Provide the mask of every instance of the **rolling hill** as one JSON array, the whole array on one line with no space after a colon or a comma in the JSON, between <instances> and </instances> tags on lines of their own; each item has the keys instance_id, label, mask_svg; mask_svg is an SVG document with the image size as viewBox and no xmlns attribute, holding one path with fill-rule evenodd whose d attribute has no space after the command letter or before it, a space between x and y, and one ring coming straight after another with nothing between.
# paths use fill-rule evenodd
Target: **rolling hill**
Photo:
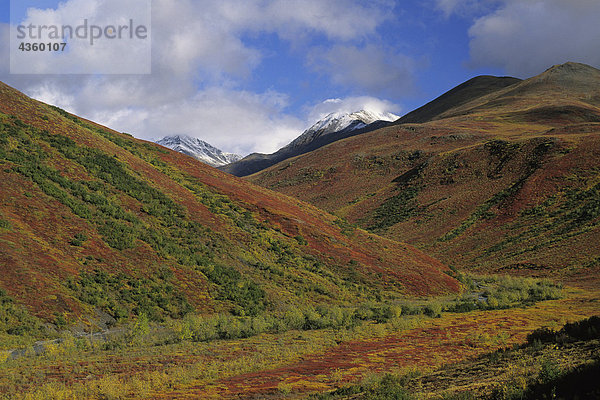
<instances>
[{"instance_id":1,"label":"rolling hill","mask_svg":"<svg viewBox=\"0 0 600 400\"><path fill-rule=\"evenodd\" d=\"M369 299L427 295L456 292L460 284L444 272L448 267L412 247L359 230L313 206L228 175L185 155L104 127L32 99L6 85L0 83L0 290L0 297L6 296L47 321L73 321L101 310L118 319L144 313L153 319L178 318L192 309L204 314L229 311L239 315L250 315L295 304L356 304Z\"/></svg>"},{"instance_id":2,"label":"rolling hill","mask_svg":"<svg viewBox=\"0 0 600 400\"><path fill-rule=\"evenodd\" d=\"M283 162L247 178L251 182L305 200L364 228L390 238L407 242L452 265L488 271L563 276L584 281L600 272L600 195L600 71L587 65L569 63L555 66L535 77L522 81L505 78L476 78L454 89L423 108L400 119L398 124L337 142L307 154ZM469 91L475 81L478 90Z\"/></svg>"}]
</instances>

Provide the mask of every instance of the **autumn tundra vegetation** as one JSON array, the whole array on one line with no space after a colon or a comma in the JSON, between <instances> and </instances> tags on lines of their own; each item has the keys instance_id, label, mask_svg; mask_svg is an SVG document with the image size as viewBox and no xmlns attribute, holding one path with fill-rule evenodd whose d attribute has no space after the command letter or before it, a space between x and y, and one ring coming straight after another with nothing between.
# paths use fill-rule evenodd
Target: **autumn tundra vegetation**
<instances>
[{"instance_id":1,"label":"autumn tundra vegetation","mask_svg":"<svg viewBox=\"0 0 600 400\"><path fill-rule=\"evenodd\" d=\"M0 399L247 398L380 399L509 399L592 398L600 396L597 380L600 359L599 272L598 134L600 130L600 104L594 90L600 83L600 70L571 62L524 81L489 77L470 81L395 123L333 142L241 179L155 144L142 141L29 98L0 83Z\"/></svg>"}]
</instances>

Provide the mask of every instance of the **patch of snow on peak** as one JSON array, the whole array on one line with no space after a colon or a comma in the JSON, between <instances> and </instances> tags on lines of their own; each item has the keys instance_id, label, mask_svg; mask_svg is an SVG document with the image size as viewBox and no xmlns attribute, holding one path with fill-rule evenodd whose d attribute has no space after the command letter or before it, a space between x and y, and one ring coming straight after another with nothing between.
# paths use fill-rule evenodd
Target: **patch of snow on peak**
<instances>
[{"instance_id":1,"label":"patch of snow on peak","mask_svg":"<svg viewBox=\"0 0 600 400\"><path fill-rule=\"evenodd\" d=\"M156 143L173 150L193 157L200 161L215 167L226 165L239 160L243 157L236 154L224 152L221 150L200 139L184 135L174 135L172 136L168 136L156 141Z\"/></svg>"},{"instance_id":2,"label":"patch of snow on peak","mask_svg":"<svg viewBox=\"0 0 600 400\"><path fill-rule=\"evenodd\" d=\"M293 147L311 142L319 137L346 130L354 130L361 129L377 121L387 121L391 122L396 120L400 117L388 112L383 113L379 112L364 110L360 110L352 113L334 112L327 115L309 128L300 136L288 145Z\"/></svg>"}]
</instances>

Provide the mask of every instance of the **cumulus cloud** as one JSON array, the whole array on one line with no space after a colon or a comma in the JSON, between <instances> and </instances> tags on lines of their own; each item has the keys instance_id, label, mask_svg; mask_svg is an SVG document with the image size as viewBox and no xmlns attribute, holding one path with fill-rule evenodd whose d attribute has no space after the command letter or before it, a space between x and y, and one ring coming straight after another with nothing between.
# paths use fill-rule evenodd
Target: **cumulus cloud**
<instances>
[{"instance_id":1,"label":"cumulus cloud","mask_svg":"<svg viewBox=\"0 0 600 400\"><path fill-rule=\"evenodd\" d=\"M337 45L327 50L317 49L311 55L309 63L315 70L330 76L333 82L341 86L353 88L357 91L366 91L381 94L391 94L408 93L414 91L414 73L418 63L413 58L376 45L369 44L361 47L350 45Z\"/></svg>"},{"instance_id":2,"label":"cumulus cloud","mask_svg":"<svg viewBox=\"0 0 600 400\"><path fill-rule=\"evenodd\" d=\"M477 19L469 31L471 62L472 67L502 67L510 74L522 77L528 77L542 72L552 65L570 61L582 62L600 67L600 52L598 46L600 35L600 25L597 20L600 13L600 3L596 0L531 0L527 1L505 0L497 10Z\"/></svg>"},{"instance_id":3,"label":"cumulus cloud","mask_svg":"<svg viewBox=\"0 0 600 400\"><path fill-rule=\"evenodd\" d=\"M304 126L304 120L284 113L288 100L286 95L273 91L257 93L220 87L209 87L185 97L174 96L168 101L159 101L159 99L148 99L148 105L143 101L144 87L127 80L113 80L109 81L87 81L76 96L66 94L59 85L49 83L36 85L31 90L31 95L40 100L66 109L120 131L131 133L140 138L148 140L155 140L167 135L181 134L199 138L227 151L243 154L254 152L274 152L300 134Z\"/></svg>"},{"instance_id":4,"label":"cumulus cloud","mask_svg":"<svg viewBox=\"0 0 600 400\"><path fill-rule=\"evenodd\" d=\"M218 80L226 76L238 78L247 76L261 60L259 50L245 46L240 39L238 30L243 28L235 24L219 12L219 8L215 1L169 0L154 0L153 5L153 52L153 73L158 74L170 74L183 80L192 76L196 79L205 80Z\"/></svg>"},{"instance_id":5,"label":"cumulus cloud","mask_svg":"<svg viewBox=\"0 0 600 400\"><path fill-rule=\"evenodd\" d=\"M10 56L10 25L6 23L0 23L0 76L6 76L10 71L10 62L9 64Z\"/></svg>"},{"instance_id":6,"label":"cumulus cloud","mask_svg":"<svg viewBox=\"0 0 600 400\"><path fill-rule=\"evenodd\" d=\"M55 85L48 83L41 83L32 87L29 91L30 96L43 102L48 104L55 105L67 110L73 110L77 108L75 104L75 96L69 94L62 90L57 90Z\"/></svg>"}]
</instances>

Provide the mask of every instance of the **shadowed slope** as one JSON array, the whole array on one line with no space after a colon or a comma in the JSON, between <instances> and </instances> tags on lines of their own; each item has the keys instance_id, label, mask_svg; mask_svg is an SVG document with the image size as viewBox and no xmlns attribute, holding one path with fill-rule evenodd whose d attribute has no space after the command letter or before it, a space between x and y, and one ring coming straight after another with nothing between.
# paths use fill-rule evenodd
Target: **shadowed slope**
<instances>
[{"instance_id":1,"label":"shadowed slope","mask_svg":"<svg viewBox=\"0 0 600 400\"><path fill-rule=\"evenodd\" d=\"M393 124L424 123L438 118L445 112L451 109L479 98L522 81L516 78L508 77L478 76L454 88L423 106L405 115Z\"/></svg>"}]
</instances>

